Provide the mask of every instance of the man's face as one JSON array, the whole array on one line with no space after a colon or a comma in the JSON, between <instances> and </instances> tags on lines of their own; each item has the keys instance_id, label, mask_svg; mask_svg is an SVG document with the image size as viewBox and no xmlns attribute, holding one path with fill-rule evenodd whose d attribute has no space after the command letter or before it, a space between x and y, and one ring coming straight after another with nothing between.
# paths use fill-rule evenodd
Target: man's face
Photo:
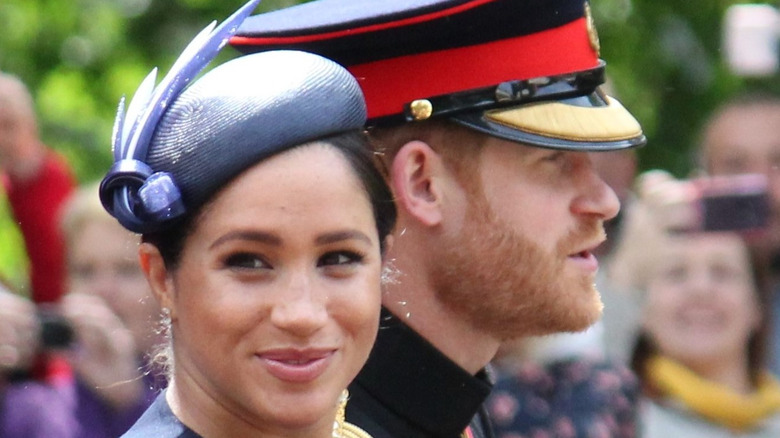
<instances>
[{"instance_id":1,"label":"man's face","mask_svg":"<svg viewBox=\"0 0 780 438\"><path fill-rule=\"evenodd\" d=\"M773 104L765 103L735 106L729 108L717 117L708 128L705 134L703 145L707 171L714 175L728 175L746 173L757 173L766 175L768 179L772 214L768 238L763 240L775 249L780 248L780 133L777 128L780 124L780 102Z\"/></svg>"},{"instance_id":2,"label":"man's face","mask_svg":"<svg viewBox=\"0 0 780 438\"><path fill-rule=\"evenodd\" d=\"M578 331L586 328L600 317L602 304L593 284L598 265L592 252L604 239L602 222L615 216L620 205L613 191L596 175L587 153L540 149L491 138L483 149L475 178L463 184L468 202L459 224L444 229L434 269L435 286L442 302L471 321L474 326L502 339L564 331Z\"/></svg>"}]
</instances>

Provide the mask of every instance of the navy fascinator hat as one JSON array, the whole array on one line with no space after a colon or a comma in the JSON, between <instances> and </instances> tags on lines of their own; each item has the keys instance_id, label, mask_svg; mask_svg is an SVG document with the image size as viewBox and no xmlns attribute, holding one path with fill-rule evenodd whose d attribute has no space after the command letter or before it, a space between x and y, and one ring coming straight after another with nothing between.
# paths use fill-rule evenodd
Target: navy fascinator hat
<instances>
[{"instance_id":1,"label":"navy fascinator hat","mask_svg":"<svg viewBox=\"0 0 780 438\"><path fill-rule=\"evenodd\" d=\"M339 65L318 55L292 50L271 51L239 57L216 67L188 86L193 77L218 53L244 18L255 8L260 0L251 0L214 31L212 23L185 50L158 87L153 87L155 70L141 84L125 115L121 101L114 128L113 145L115 162L101 183L100 196L105 209L126 228L134 232L145 233L161 231L204 204L222 187L244 170L273 155L304 143L348 131L361 129L366 122L366 106L361 90L353 76Z\"/></svg>"}]
</instances>

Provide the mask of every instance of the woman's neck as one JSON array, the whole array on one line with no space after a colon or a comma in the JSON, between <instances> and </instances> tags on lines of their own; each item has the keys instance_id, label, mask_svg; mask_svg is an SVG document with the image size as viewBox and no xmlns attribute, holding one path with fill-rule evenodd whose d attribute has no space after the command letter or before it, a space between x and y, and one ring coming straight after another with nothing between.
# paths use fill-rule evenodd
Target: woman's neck
<instances>
[{"instance_id":1,"label":"woman's neck","mask_svg":"<svg viewBox=\"0 0 780 438\"><path fill-rule=\"evenodd\" d=\"M746 394L751 392L755 389L750 377L749 369L746 352L740 357L728 358L729 355L724 355L712 360L686 361L681 363L693 371L700 376L712 382L717 383L736 392Z\"/></svg>"},{"instance_id":2,"label":"woman's neck","mask_svg":"<svg viewBox=\"0 0 780 438\"><path fill-rule=\"evenodd\" d=\"M230 438L234 437L257 438L332 438L335 410L326 417L312 425L292 429L280 425L258 424L232 412L226 407L215 400L199 388L188 388L190 385L177 385L175 376L169 384L166 395L166 399L172 411L181 422L204 438Z\"/></svg>"}]
</instances>

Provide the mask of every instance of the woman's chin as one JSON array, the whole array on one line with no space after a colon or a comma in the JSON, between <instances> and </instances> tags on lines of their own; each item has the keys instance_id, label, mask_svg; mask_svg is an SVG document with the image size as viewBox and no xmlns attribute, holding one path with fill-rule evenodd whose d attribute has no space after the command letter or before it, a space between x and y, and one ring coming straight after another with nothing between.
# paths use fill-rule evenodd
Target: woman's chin
<instances>
[{"instance_id":1,"label":"woman's chin","mask_svg":"<svg viewBox=\"0 0 780 438\"><path fill-rule=\"evenodd\" d=\"M301 430L309 428L315 428L324 424L332 427L338 403L338 395L309 393L305 392L291 396L280 396L271 406L275 412L272 412L270 417L276 421L279 427L289 430Z\"/></svg>"}]
</instances>

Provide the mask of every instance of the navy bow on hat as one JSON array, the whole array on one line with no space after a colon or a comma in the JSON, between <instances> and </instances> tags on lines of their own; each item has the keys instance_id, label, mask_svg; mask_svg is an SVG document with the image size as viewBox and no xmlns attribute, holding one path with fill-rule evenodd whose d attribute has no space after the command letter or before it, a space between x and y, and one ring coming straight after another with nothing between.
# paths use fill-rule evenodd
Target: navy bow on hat
<instances>
[{"instance_id":1,"label":"navy bow on hat","mask_svg":"<svg viewBox=\"0 0 780 438\"><path fill-rule=\"evenodd\" d=\"M158 87L154 88L155 70L143 81L125 114L120 103L113 135L115 162L101 184L100 193L104 207L128 230L143 233L161 231L196 211L222 187L247 168L272 155L302 144L352 130L362 129L366 120L365 100L354 77L336 63L318 55L290 50L278 50L238 57L216 67L192 83L192 79L215 55L259 0L251 0L216 29L213 24L200 33L188 46Z\"/></svg>"},{"instance_id":2,"label":"navy bow on hat","mask_svg":"<svg viewBox=\"0 0 780 438\"><path fill-rule=\"evenodd\" d=\"M145 232L154 224L182 215L185 210L180 193L169 174L162 172L155 173L145 162L150 141L159 120L168 106L188 84L219 52L227 43L240 24L262 0L250 0L215 29L216 21L212 22L191 41L156 88L154 86L158 69L153 69L138 88L126 112L124 110L124 96L120 101L113 130L112 145L115 162L101 183L100 194L103 205L122 225L134 232Z\"/></svg>"}]
</instances>

